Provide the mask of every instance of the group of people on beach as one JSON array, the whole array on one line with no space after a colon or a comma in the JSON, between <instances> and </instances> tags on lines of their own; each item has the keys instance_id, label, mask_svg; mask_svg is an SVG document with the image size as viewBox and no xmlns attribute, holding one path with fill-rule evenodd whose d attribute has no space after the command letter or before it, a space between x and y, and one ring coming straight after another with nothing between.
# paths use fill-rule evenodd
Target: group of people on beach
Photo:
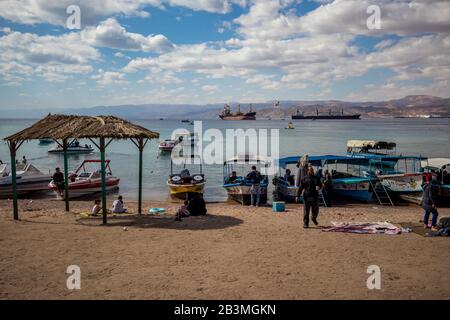
<instances>
[{"instance_id":1,"label":"group of people on beach","mask_svg":"<svg viewBox=\"0 0 450 320\"><path fill-rule=\"evenodd\" d=\"M118 214L125 213L128 211L127 210L124 203L123 198L120 194L117 199L113 202L111 210L108 212ZM94 201L94 205L91 211L91 215L95 216L99 214L101 212L102 208L100 199L97 199Z\"/></svg>"}]
</instances>

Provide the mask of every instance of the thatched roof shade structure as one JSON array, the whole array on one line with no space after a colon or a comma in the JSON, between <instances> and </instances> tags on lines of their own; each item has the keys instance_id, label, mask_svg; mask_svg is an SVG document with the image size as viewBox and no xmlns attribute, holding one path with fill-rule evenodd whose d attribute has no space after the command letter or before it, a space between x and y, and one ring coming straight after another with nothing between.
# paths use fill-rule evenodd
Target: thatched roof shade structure
<instances>
[{"instance_id":1,"label":"thatched roof shade structure","mask_svg":"<svg viewBox=\"0 0 450 320\"><path fill-rule=\"evenodd\" d=\"M15 158L17 150L24 141L38 139L53 139L60 145L64 152L65 199L66 203L66 211L69 211L68 160L67 151L70 144L69 139L90 139L93 144L97 146L100 151L101 157L102 187L103 223L106 224L106 215L107 211L106 202L106 181L105 158L105 149L112 140L130 139L138 148L139 152L139 200L138 212L142 213L142 170L143 150L148 140L152 139L159 138L159 134L120 118L111 116L97 116L53 115L49 115L27 128L4 139L8 142L11 155L11 167L13 198L14 212L14 219L18 219L18 211L16 185L16 162ZM93 139L99 139L99 143L94 142ZM111 139L106 144L105 139Z\"/></svg>"},{"instance_id":2,"label":"thatched roof shade structure","mask_svg":"<svg viewBox=\"0 0 450 320\"><path fill-rule=\"evenodd\" d=\"M96 117L88 116L62 115L49 115L31 126L4 139L8 141L17 143L23 141L37 139L50 138L60 140L75 138L77 139L88 138L98 138L102 137L116 139L136 139L143 138L150 139L159 138L159 133L154 132L125 120L111 116L100 116Z\"/></svg>"}]
</instances>

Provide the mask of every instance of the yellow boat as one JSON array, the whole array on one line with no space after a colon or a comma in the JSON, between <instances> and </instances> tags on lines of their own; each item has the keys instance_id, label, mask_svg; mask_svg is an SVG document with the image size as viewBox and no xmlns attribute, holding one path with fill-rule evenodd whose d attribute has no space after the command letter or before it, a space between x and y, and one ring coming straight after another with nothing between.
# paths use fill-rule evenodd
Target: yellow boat
<instances>
[{"instance_id":1,"label":"yellow boat","mask_svg":"<svg viewBox=\"0 0 450 320\"><path fill-rule=\"evenodd\" d=\"M293 123L291 122L289 122L287 126L286 125L285 129L295 129Z\"/></svg>"},{"instance_id":2,"label":"yellow boat","mask_svg":"<svg viewBox=\"0 0 450 320\"><path fill-rule=\"evenodd\" d=\"M173 165L171 162L171 173L168 179L167 183L171 197L181 199L188 199L191 194L198 193L203 194L206 181L203 173L202 172L202 164L199 165L200 169L200 173L193 174L192 175L188 169L186 169L186 163L180 173L173 173Z\"/></svg>"}]
</instances>

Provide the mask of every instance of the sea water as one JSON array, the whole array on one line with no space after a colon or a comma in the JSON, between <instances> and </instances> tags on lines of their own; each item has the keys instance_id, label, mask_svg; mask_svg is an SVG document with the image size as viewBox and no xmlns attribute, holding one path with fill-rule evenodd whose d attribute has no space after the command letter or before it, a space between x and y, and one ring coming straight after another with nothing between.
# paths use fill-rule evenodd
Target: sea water
<instances>
[{"instance_id":1,"label":"sea water","mask_svg":"<svg viewBox=\"0 0 450 320\"><path fill-rule=\"evenodd\" d=\"M216 128L222 131L225 137L225 129L270 129L279 129L280 143L280 157L302 155L344 154L346 150L346 141L352 139L392 141L397 143L397 152L406 155L420 155L430 157L443 157L450 158L450 119L441 118L437 119L373 119L351 120L304 120L292 121L296 129L285 129L289 120L226 121L220 120L203 120L203 132L209 128ZM170 138L173 129L184 128L192 132L194 127L179 120L141 120L133 122L150 130L160 132L160 139L148 141L144 153L143 178L143 194L145 200L161 200L168 199L167 178L170 172L170 156L160 154L158 148L159 141ZM128 198L136 198L138 186L138 151L135 145L129 141L114 141L108 146L106 156L111 162L112 173L121 179L119 193ZM38 141L27 141L18 150L17 159L21 159L23 155L40 170L51 174L56 166L63 167L63 155L49 155L46 151L56 145L40 145ZM221 201L226 199L226 191L222 188L223 176L223 165L204 165L203 169L207 182L205 189L205 198L209 201ZM0 160L9 164L10 157L7 145L2 139L33 124L37 120L18 120L0 119ZM69 170L75 170L84 159L100 159L98 151L88 155L69 155ZM81 145L92 144L89 140L80 140ZM194 167L190 167L192 174L196 171ZM174 170L182 170L175 166Z\"/></svg>"}]
</instances>

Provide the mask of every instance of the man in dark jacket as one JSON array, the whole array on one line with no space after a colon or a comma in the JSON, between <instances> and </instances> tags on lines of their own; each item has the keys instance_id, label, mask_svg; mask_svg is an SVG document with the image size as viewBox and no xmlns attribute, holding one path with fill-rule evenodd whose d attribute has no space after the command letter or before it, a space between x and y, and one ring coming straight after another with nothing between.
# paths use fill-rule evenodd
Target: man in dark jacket
<instances>
[{"instance_id":1,"label":"man in dark jacket","mask_svg":"<svg viewBox=\"0 0 450 320\"><path fill-rule=\"evenodd\" d=\"M191 216L206 215L207 211L206 206L206 204L201 194L195 193L192 198L189 202L187 209L189 212Z\"/></svg>"},{"instance_id":2,"label":"man in dark jacket","mask_svg":"<svg viewBox=\"0 0 450 320\"><path fill-rule=\"evenodd\" d=\"M252 171L247 175L246 179L250 181L252 185L250 190L251 194L251 205L255 206L259 206L261 193L260 183L262 179L260 172L257 170L256 166L252 166Z\"/></svg>"},{"instance_id":3,"label":"man in dark jacket","mask_svg":"<svg viewBox=\"0 0 450 320\"><path fill-rule=\"evenodd\" d=\"M431 228L436 230L437 223L438 213L436 205L436 189L433 184L431 175L425 176L425 181L422 187L423 189L422 206L424 210L424 228L428 228L431 226L428 225L430 213L432 214L432 219Z\"/></svg>"},{"instance_id":4,"label":"man in dark jacket","mask_svg":"<svg viewBox=\"0 0 450 320\"><path fill-rule=\"evenodd\" d=\"M65 189L64 176L59 167L58 166L55 170L55 173L53 174L52 179L54 183L57 187L59 193L61 197L63 197L64 189Z\"/></svg>"},{"instance_id":5,"label":"man in dark jacket","mask_svg":"<svg viewBox=\"0 0 450 320\"><path fill-rule=\"evenodd\" d=\"M309 220L310 212L312 211L311 219L315 225L318 225L317 219L319 212L319 191L322 186L320 179L316 176L312 167L308 168L308 175L302 179L301 183L301 187L303 191L304 209L304 215L303 220L304 224L304 228L309 228Z\"/></svg>"}]
</instances>

